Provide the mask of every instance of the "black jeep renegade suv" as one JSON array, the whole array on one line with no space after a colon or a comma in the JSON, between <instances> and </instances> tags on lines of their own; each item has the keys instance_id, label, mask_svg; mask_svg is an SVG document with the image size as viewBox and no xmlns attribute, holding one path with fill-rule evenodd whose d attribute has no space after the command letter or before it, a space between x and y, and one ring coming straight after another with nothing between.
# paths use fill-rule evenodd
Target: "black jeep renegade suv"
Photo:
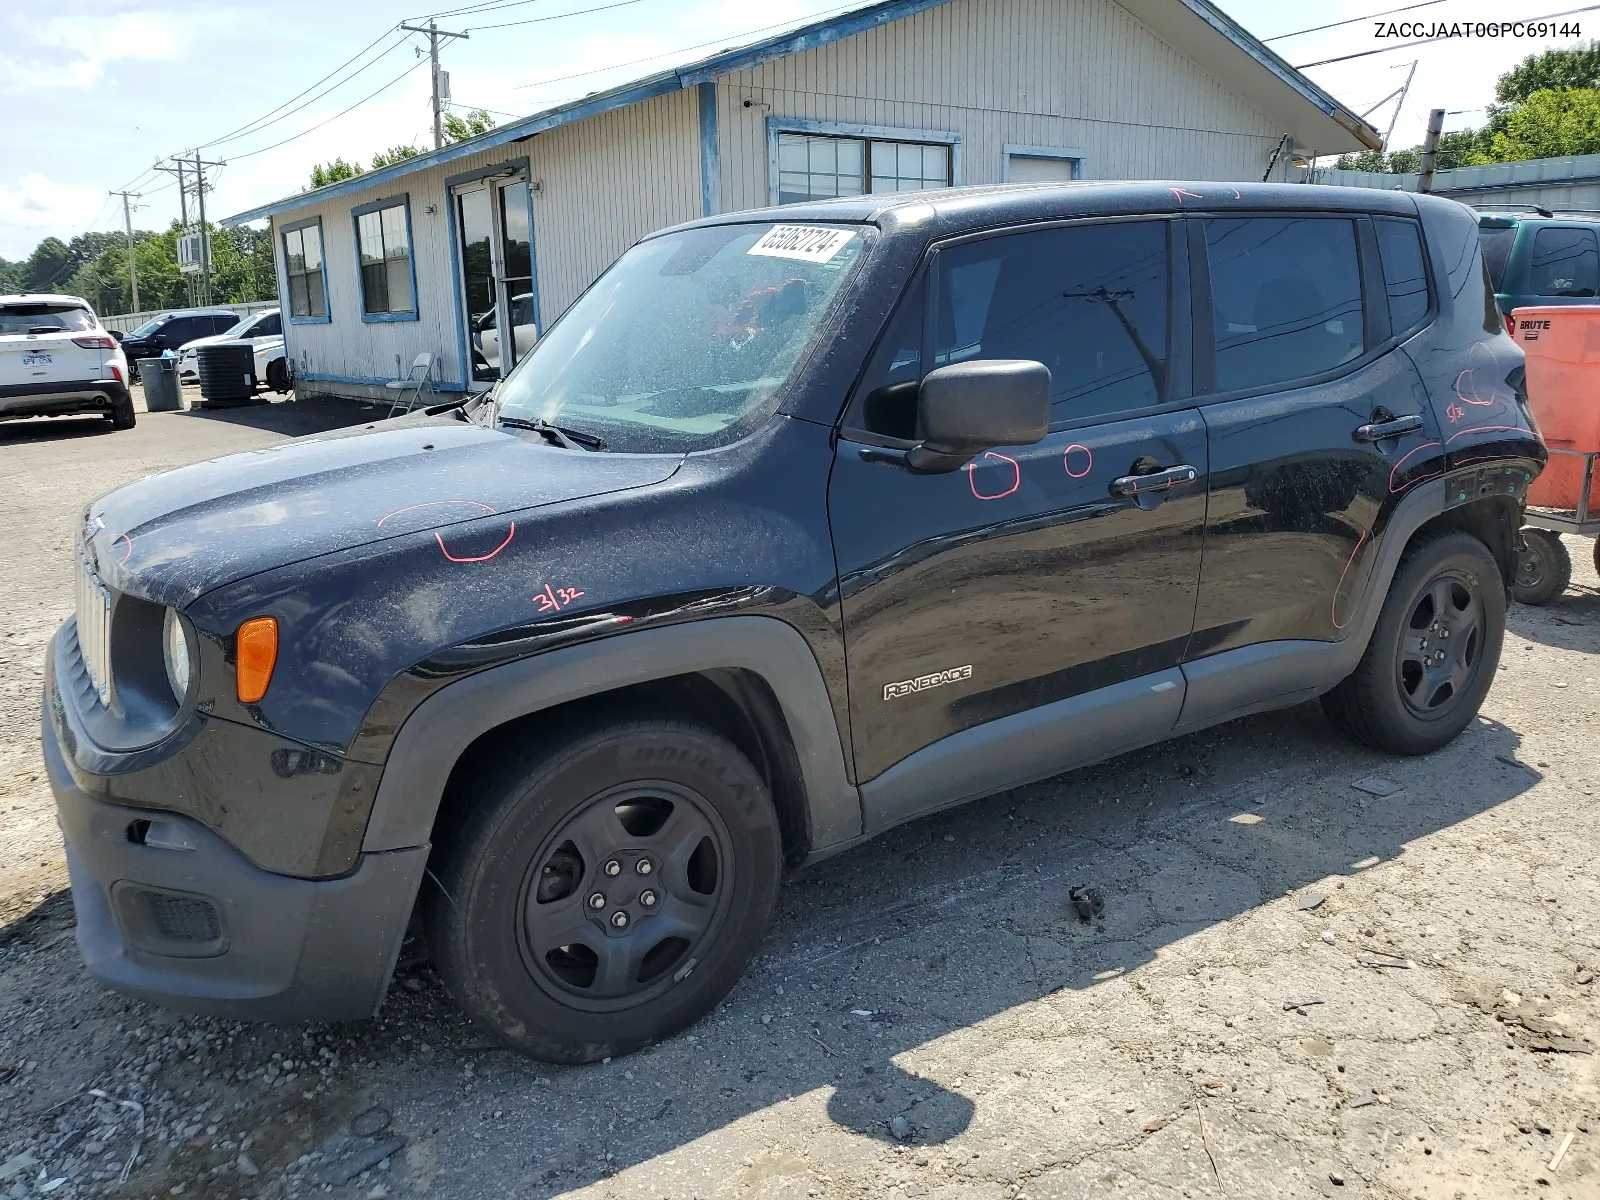
<instances>
[{"instance_id":1,"label":"black jeep renegade suv","mask_svg":"<svg viewBox=\"0 0 1600 1200\"><path fill-rule=\"evenodd\" d=\"M398 419L163 473L94 501L78 529L78 610L50 647L42 738L67 846L84 960L108 985L175 1006L243 1017L334 1020L375 1012L417 906L440 974L466 1010L506 1042L541 1057L579 1062L634 1049L695 1021L728 991L760 941L782 872L929 812L1239 716L1320 697L1330 719L1360 741L1401 754L1438 749L1470 722L1495 675L1525 490L1546 459L1482 263L1475 215L1438 198L1309 186L1138 183L988 188L843 200L712 218L647 237L590 287L496 391Z\"/></svg>"}]
</instances>

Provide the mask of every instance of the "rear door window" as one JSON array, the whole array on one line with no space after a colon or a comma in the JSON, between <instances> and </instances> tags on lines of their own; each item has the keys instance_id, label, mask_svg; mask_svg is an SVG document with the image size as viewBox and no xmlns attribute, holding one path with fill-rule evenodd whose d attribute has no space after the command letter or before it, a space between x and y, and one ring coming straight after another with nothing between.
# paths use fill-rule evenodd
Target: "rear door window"
<instances>
[{"instance_id":1,"label":"rear door window","mask_svg":"<svg viewBox=\"0 0 1600 1200\"><path fill-rule=\"evenodd\" d=\"M1361 277L1354 224L1350 219L1333 217L1255 218L1211 218L1204 221L1211 282L1217 391L1226 392L1280 385L1319 375L1360 357L1364 350Z\"/></svg>"},{"instance_id":2,"label":"rear door window","mask_svg":"<svg viewBox=\"0 0 1600 1200\"><path fill-rule=\"evenodd\" d=\"M1165 397L1170 273L1166 221L1135 221L1073 226L996 236L955 245L940 251L933 367L975 359L1014 358L1040 361L1052 371L1052 421L1099 417L1158 405Z\"/></svg>"},{"instance_id":3,"label":"rear door window","mask_svg":"<svg viewBox=\"0 0 1600 1200\"><path fill-rule=\"evenodd\" d=\"M282 331L281 322L281 313L272 313L259 320L253 328L253 336L281 336Z\"/></svg>"},{"instance_id":4,"label":"rear door window","mask_svg":"<svg viewBox=\"0 0 1600 1200\"><path fill-rule=\"evenodd\" d=\"M1535 295L1552 297L1594 297L1600 287L1600 246L1592 229L1546 226L1537 231L1534 243L1530 287Z\"/></svg>"},{"instance_id":5,"label":"rear door window","mask_svg":"<svg viewBox=\"0 0 1600 1200\"><path fill-rule=\"evenodd\" d=\"M1517 231L1514 227L1480 227L1479 235L1482 254L1494 289L1498 294L1505 291L1503 283Z\"/></svg>"},{"instance_id":6,"label":"rear door window","mask_svg":"<svg viewBox=\"0 0 1600 1200\"><path fill-rule=\"evenodd\" d=\"M1376 218L1374 222L1387 295L1392 331L1398 335L1408 332L1425 318L1429 305L1428 287L1419 228L1415 221L1391 218Z\"/></svg>"}]
</instances>

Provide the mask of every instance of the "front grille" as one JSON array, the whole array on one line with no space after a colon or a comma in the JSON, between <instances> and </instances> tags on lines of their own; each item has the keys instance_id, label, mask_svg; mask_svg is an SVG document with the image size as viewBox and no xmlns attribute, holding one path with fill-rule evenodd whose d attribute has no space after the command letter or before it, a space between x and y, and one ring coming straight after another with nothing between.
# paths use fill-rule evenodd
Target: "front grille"
<instances>
[{"instance_id":1,"label":"front grille","mask_svg":"<svg viewBox=\"0 0 1600 1200\"><path fill-rule=\"evenodd\" d=\"M216 941L221 935L220 924L215 907L208 901L194 897L173 895L150 891L145 893L153 924L161 937L169 941L205 943Z\"/></svg>"},{"instance_id":2,"label":"front grille","mask_svg":"<svg viewBox=\"0 0 1600 1200\"><path fill-rule=\"evenodd\" d=\"M110 599L108 591L98 581L80 549L77 560L75 607L78 642L86 670L102 705L109 706L111 690L110 661Z\"/></svg>"}]
</instances>

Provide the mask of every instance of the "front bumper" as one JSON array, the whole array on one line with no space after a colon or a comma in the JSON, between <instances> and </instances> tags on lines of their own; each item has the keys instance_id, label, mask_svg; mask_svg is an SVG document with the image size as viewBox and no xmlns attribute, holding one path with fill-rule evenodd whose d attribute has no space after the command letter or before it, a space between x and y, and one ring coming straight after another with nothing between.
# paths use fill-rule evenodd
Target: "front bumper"
<instances>
[{"instance_id":1,"label":"front bumper","mask_svg":"<svg viewBox=\"0 0 1600 1200\"><path fill-rule=\"evenodd\" d=\"M361 855L352 873L337 879L309 880L280 875L256 866L199 821L173 813L105 802L77 785L48 715L48 702L42 725L43 753L63 832L77 920L77 942L89 972L111 988L172 1008L229 1018L276 1021L326 1021L373 1016L386 991L426 862L428 847Z\"/></svg>"}]
</instances>

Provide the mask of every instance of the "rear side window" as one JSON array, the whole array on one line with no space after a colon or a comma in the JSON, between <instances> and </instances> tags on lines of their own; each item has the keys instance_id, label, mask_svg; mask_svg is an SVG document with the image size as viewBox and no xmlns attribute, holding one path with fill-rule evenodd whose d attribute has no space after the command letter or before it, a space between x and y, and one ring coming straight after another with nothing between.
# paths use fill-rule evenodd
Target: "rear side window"
<instances>
[{"instance_id":1,"label":"rear side window","mask_svg":"<svg viewBox=\"0 0 1600 1200\"><path fill-rule=\"evenodd\" d=\"M1505 291L1503 283L1515 239L1516 229L1509 227L1480 227L1480 243L1483 257L1494 290L1498 293Z\"/></svg>"},{"instance_id":2,"label":"rear side window","mask_svg":"<svg viewBox=\"0 0 1600 1200\"><path fill-rule=\"evenodd\" d=\"M1594 297L1600 285L1600 247L1592 230L1544 226L1537 231L1534 243L1530 286L1534 294L1553 297Z\"/></svg>"},{"instance_id":3,"label":"rear side window","mask_svg":"<svg viewBox=\"0 0 1600 1200\"><path fill-rule=\"evenodd\" d=\"M0 335L24 335L35 332L82 331L95 329L95 322L92 314L80 306L40 302L40 303L0 305Z\"/></svg>"},{"instance_id":4,"label":"rear side window","mask_svg":"<svg viewBox=\"0 0 1600 1200\"><path fill-rule=\"evenodd\" d=\"M259 320L254 327L253 336L281 336L282 331L281 322L281 314L273 313Z\"/></svg>"},{"instance_id":5,"label":"rear side window","mask_svg":"<svg viewBox=\"0 0 1600 1200\"><path fill-rule=\"evenodd\" d=\"M1142 221L1076 226L1004 235L965 243L940 251L934 367L975 359L1011 358L1037 360L1051 369L1053 421L1100 416L1159 405L1165 393L1169 295L1168 235L1166 222Z\"/></svg>"},{"instance_id":6,"label":"rear side window","mask_svg":"<svg viewBox=\"0 0 1600 1200\"><path fill-rule=\"evenodd\" d=\"M1212 291L1217 391L1259 388L1314 376L1360 357L1364 349L1361 280L1353 221L1340 218L1217 218L1204 221Z\"/></svg>"},{"instance_id":7,"label":"rear side window","mask_svg":"<svg viewBox=\"0 0 1600 1200\"><path fill-rule=\"evenodd\" d=\"M1404 334L1418 324L1426 315L1429 305L1428 288L1419 229L1415 221L1390 218L1377 218L1374 222L1387 295L1392 331L1397 334Z\"/></svg>"}]
</instances>

